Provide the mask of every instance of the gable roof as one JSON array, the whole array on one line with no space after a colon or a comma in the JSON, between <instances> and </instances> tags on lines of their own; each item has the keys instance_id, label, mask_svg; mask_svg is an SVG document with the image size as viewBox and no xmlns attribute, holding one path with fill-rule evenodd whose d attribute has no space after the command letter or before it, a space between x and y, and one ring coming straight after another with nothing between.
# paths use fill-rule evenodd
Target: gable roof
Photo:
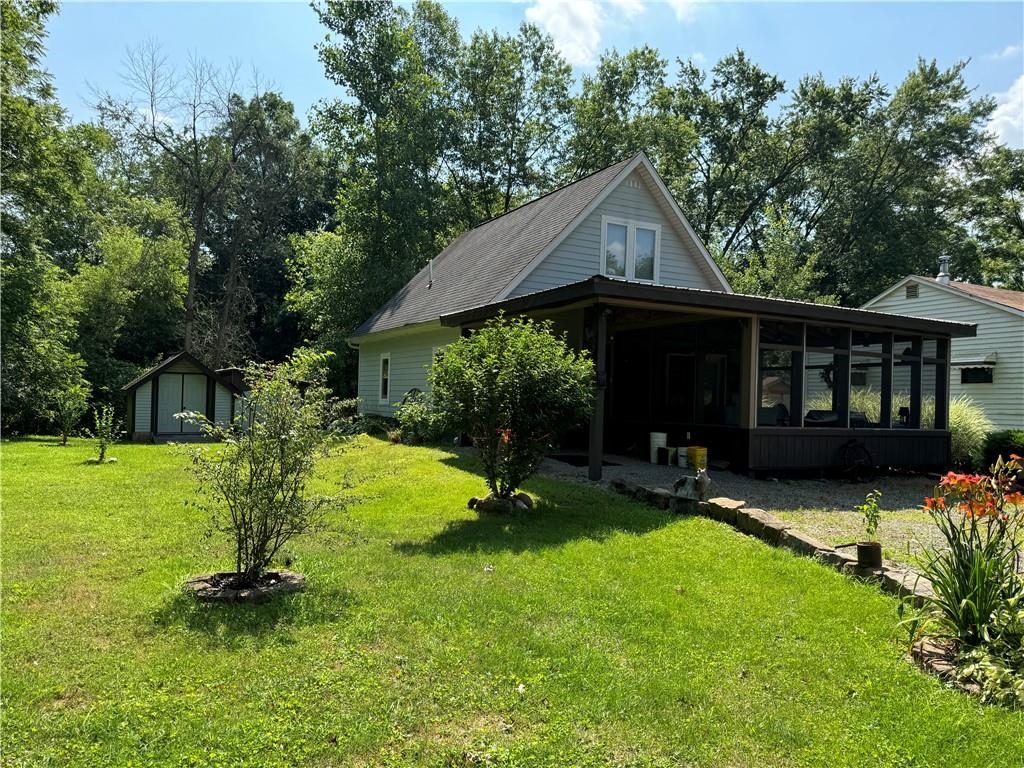
<instances>
[{"instance_id":1,"label":"gable roof","mask_svg":"<svg viewBox=\"0 0 1024 768\"><path fill-rule=\"evenodd\" d=\"M189 352L183 351L169 356L122 387L122 391L131 390L152 379L177 362L187 362L197 367L204 373L236 394L243 395L244 391L237 386L231 379L213 370Z\"/></svg>"},{"instance_id":2,"label":"gable roof","mask_svg":"<svg viewBox=\"0 0 1024 768\"><path fill-rule=\"evenodd\" d=\"M459 236L367 320L353 332L352 338L409 325L438 320L443 315L503 299L549 253L627 176L638 167L645 168L678 216L680 225L694 243L708 270L727 292L732 289L680 211L644 154L639 154L614 164L489 220Z\"/></svg>"},{"instance_id":3,"label":"gable roof","mask_svg":"<svg viewBox=\"0 0 1024 768\"><path fill-rule=\"evenodd\" d=\"M1024 292L958 281L951 281L947 284L940 283L933 278L919 275L909 275L861 305L866 308L876 303L911 282L918 283L972 299L984 304L1009 311L1015 314L1024 315Z\"/></svg>"}]
</instances>

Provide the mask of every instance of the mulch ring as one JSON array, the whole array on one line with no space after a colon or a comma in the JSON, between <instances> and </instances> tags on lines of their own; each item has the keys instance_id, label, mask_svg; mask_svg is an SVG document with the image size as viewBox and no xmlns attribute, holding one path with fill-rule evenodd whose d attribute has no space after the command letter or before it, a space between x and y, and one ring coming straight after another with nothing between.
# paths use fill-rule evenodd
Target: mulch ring
<instances>
[{"instance_id":1,"label":"mulch ring","mask_svg":"<svg viewBox=\"0 0 1024 768\"><path fill-rule=\"evenodd\" d=\"M238 585L238 574L231 572L224 572L201 575L188 579L185 584L185 590L193 594L197 600L204 602L251 603L265 602L277 595L302 591L305 586L305 576L299 573L286 570L265 572L254 585Z\"/></svg>"},{"instance_id":2,"label":"mulch ring","mask_svg":"<svg viewBox=\"0 0 1024 768\"><path fill-rule=\"evenodd\" d=\"M956 645L953 641L930 638L924 638L913 643L910 653L911 659L923 670L938 677L947 683L971 695L980 695L981 689L979 685L973 681L958 679L956 673Z\"/></svg>"}]
</instances>

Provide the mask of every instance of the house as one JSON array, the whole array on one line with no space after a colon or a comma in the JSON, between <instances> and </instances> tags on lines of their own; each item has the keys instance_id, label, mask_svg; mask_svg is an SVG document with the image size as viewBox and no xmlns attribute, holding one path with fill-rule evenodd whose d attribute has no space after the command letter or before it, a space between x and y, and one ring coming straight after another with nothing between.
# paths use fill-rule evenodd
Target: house
<instances>
[{"instance_id":1,"label":"house","mask_svg":"<svg viewBox=\"0 0 1024 768\"><path fill-rule=\"evenodd\" d=\"M234 419L236 398L244 394L245 388L238 369L213 370L188 352L180 352L170 356L123 387L129 398L128 417L128 430L134 441L141 442L198 439L201 430L198 424L174 417L178 412L193 411L204 413L212 422L229 423Z\"/></svg>"},{"instance_id":2,"label":"house","mask_svg":"<svg viewBox=\"0 0 1024 768\"><path fill-rule=\"evenodd\" d=\"M1024 292L1015 291L951 280L946 259L935 279L914 275L909 275L862 306L867 309L918 316L948 319L971 323L977 326L977 336L952 340L950 392L952 396L967 395L984 409L989 418L998 429L1024 429Z\"/></svg>"},{"instance_id":3,"label":"house","mask_svg":"<svg viewBox=\"0 0 1024 768\"><path fill-rule=\"evenodd\" d=\"M949 463L948 372L950 338L974 335L971 324L735 294L645 155L641 153L540 197L462 234L354 332L348 342L359 350L358 392L363 413L389 415L408 389L427 389L426 374L437 350L502 312L548 319L573 347L589 349L596 364L597 390L587 441L590 476L599 479L604 450L647 455L651 432L668 432L670 445L698 444L709 448L710 457L753 472L844 466L855 443L879 465L938 467ZM870 417L850 409L850 379L854 364L876 367L880 378L877 413ZM912 386L906 413L892 413L893 380L904 373ZM936 403L934 419L922 424L922 404L930 393ZM809 392L817 393L810 409Z\"/></svg>"}]
</instances>

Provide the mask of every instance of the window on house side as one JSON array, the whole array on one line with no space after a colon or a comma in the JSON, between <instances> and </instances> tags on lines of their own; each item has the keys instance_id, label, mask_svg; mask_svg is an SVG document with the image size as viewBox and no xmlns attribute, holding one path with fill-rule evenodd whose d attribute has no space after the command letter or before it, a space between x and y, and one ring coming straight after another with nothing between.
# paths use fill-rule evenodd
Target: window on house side
<instances>
[{"instance_id":1,"label":"window on house side","mask_svg":"<svg viewBox=\"0 0 1024 768\"><path fill-rule=\"evenodd\" d=\"M660 225L603 217L601 273L606 276L617 277L640 281L654 282L658 280L660 252Z\"/></svg>"},{"instance_id":2,"label":"window on house side","mask_svg":"<svg viewBox=\"0 0 1024 768\"><path fill-rule=\"evenodd\" d=\"M380 382L379 399L380 403L388 403L390 398L389 396L390 384L390 357L389 353L383 353L380 358Z\"/></svg>"},{"instance_id":3,"label":"window on house side","mask_svg":"<svg viewBox=\"0 0 1024 768\"><path fill-rule=\"evenodd\" d=\"M989 384L993 383L993 368L961 368L961 384Z\"/></svg>"}]
</instances>

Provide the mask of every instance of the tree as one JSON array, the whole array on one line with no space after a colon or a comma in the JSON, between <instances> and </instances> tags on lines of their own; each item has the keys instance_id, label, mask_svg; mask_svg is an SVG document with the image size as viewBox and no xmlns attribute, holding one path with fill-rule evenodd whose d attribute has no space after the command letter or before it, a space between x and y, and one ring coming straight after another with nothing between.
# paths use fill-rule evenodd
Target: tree
<instances>
[{"instance_id":1,"label":"tree","mask_svg":"<svg viewBox=\"0 0 1024 768\"><path fill-rule=\"evenodd\" d=\"M523 196L546 190L554 179L555 163L560 156L570 112L571 68L556 50L552 40L532 25L524 24L514 36L478 30L460 52L452 89L458 123L456 139L447 163L451 176L450 186L461 208L460 223L466 228L505 212L519 203Z\"/></svg>"},{"instance_id":2,"label":"tree","mask_svg":"<svg viewBox=\"0 0 1024 768\"><path fill-rule=\"evenodd\" d=\"M190 234L184 326L184 347L191 352L196 318L198 280L202 253L207 244L209 214L218 196L222 194L248 144L252 124L244 115L246 102L235 93L236 72L223 73L208 62L198 57L191 57L186 75L179 79L156 44L147 44L128 51L125 79L129 87L129 96L120 99L109 93L102 96L96 108L102 120L120 135L125 144L136 142L156 156L172 186L178 190L190 220Z\"/></svg>"},{"instance_id":3,"label":"tree","mask_svg":"<svg viewBox=\"0 0 1024 768\"><path fill-rule=\"evenodd\" d=\"M190 449L192 468L204 500L201 505L211 514L214 528L228 536L234 543L236 586L255 586L282 547L292 538L317 528L330 504L338 500L312 494L308 487L315 474L318 460L326 455L335 438L333 405L320 373L325 356L299 352L283 364L251 364L244 373L250 390L241 402L233 425L213 424L200 414L187 415L202 424L204 433L223 442L213 451L198 447Z\"/></svg>"},{"instance_id":4,"label":"tree","mask_svg":"<svg viewBox=\"0 0 1024 768\"><path fill-rule=\"evenodd\" d=\"M999 285L1013 290L1024 291L1024 149L1012 149L1003 145L981 154L971 170L966 182L967 196L959 214L968 225L967 229L979 253L978 277L986 283ZM971 274L962 266L956 272ZM953 251L959 255L963 251Z\"/></svg>"},{"instance_id":5,"label":"tree","mask_svg":"<svg viewBox=\"0 0 1024 768\"><path fill-rule=\"evenodd\" d=\"M67 445L68 439L74 432L81 420L87 409L90 389L87 382L79 376L68 382L53 394L53 400L51 406L51 412L61 437L61 445Z\"/></svg>"},{"instance_id":6,"label":"tree","mask_svg":"<svg viewBox=\"0 0 1024 768\"><path fill-rule=\"evenodd\" d=\"M470 435L483 463L485 477L493 496L506 500L536 471L547 450L562 433L588 419L593 403L594 368L587 354L574 352L554 334L551 323L499 316L477 331L447 346L441 359L432 366L429 377L433 402L449 426Z\"/></svg>"},{"instance_id":7,"label":"tree","mask_svg":"<svg viewBox=\"0 0 1024 768\"><path fill-rule=\"evenodd\" d=\"M78 245L82 219L87 210L82 191L94 172L87 149L93 133L68 129L64 112L56 100L49 74L39 66L44 53L45 19L55 11L56 4L42 0L21 3L3 0L0 75L0 162L4 178L0 205L3 227L0 236L0 325L0 409L4 431L40 428L46 419L46 409L65 383L80 374L82 362L70 349L76 332L73 314L73 298L68 291L64 272L54 264Z\"/></svg>"},{"instance_id":8,"label":"tree","mask_svg":"<svg viewBox=\"0 0 1024 768\"><path fill-rule=\"evenodd\" d=\"M178 210L168 201L156 202L144 199L128 199L102 219L98 241L71 281L76 300L75 311L79 330L75 347L86 362L86 375L102 398L108 399L142 368L149 365L161 355L174 351L180 338L182 307L187 288L188 236Z\"/></svg>"},{"instance_id":9,"label":"tree","mask_svg":"<svg viewBox=\"0 0 1024 768\"><path fill-rule=\"evenodd\" d=\"M792 224L786 210L777 212L767 209L764 214L768 224L758 245L750 251L745 265L738 269L726 260L726 275L733 289L738 293L827 304L837 304L837 297L830 295L820 295L816 287L822 275L818 268L819 254L808 245L799 229Z\"/></svg>"}]
</instances>

